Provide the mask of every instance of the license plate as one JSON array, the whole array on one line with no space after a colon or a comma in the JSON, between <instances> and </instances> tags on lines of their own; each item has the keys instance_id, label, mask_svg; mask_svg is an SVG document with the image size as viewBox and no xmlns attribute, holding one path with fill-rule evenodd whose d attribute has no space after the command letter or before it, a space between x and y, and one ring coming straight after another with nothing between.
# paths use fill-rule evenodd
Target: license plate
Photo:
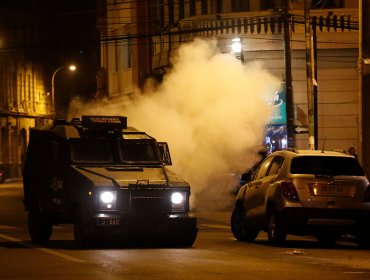
<instances>
[{"instance_id":1,"label":"license plate","mask_svg":"<svg viewBox=\"0 0 370 280\"><path fill-rule=\"evenodd\" d=\"M320 196L353 196L352 192L353 188L349 185L339 184L311 184L310 187L311 195Z\"/></svg>"},{"instance_id":2,"label":"license plate","mask_svg":"<svg viewBox=\"0 0 370 280\"><path fill-rule=\"evenodd\" d=\"M116 226L120 225L120 220L117 218L107 219L103 219L99 218L97 222L99 226Z\"/></svg>"}]
</instances>

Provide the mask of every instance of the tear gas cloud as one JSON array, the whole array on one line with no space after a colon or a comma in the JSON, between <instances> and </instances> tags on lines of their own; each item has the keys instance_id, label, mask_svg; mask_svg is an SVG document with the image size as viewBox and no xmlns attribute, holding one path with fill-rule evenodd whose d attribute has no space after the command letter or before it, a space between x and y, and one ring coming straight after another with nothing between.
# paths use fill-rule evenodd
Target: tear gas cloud
<instances>
[{"instance_id":1,"label":"tear gas cloud","mask_svg":"<svg viewBox=\"0 0 370 280\"><path fill-rule=\"evenodd\" d=\"M130 97L123 105L115 105L106 100L99 100L93 104L71 103L69 117L78 117L84 114L119 115L127 115L129 125L145 131L160 141L165 141L169 143L173 165L171 169L189 182L192 188L192 206L198 208L214 209L226 207L231 200L227 198L238 183L238 178L232 174L239 174L252 166L258 159L257 153L262 144L265 130L272 108L268 104L274 92L280 89L281 82L259 65L244 65L232 55L220 53L215 42L198 39L191 43L182 45L172 61L173 67L164 77L163 83L158 87L151 87L149 82L144 92L139 92Z\"/></svg>"}]
</instances>

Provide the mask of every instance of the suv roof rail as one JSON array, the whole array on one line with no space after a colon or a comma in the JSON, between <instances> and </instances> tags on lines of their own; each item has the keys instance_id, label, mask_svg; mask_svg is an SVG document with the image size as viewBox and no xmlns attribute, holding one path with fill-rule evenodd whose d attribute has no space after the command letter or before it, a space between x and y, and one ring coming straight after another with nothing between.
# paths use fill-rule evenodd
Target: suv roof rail
<instances>
[{"instance_id":1,"label":"suv roof rail","mask_svg":"<svg viewBox=\"0 0 370 280\"><path fill-rule=\"evenodd\" d=\"M347 150L341 149L333 149L332 151L341 153L345 154L349 154L345 151Z\"/></svg>"},{"instance_id":2,"label":"suv roof rail","mask_svg":"<svg viewBox=\"0 0 370 280\"><path fill-rule=\"evenodd\" d=\"M282 149L278 149L275 151L290 151L298 154L298 150L295 148L284 148Z\"/></svg>"}]
</instances>

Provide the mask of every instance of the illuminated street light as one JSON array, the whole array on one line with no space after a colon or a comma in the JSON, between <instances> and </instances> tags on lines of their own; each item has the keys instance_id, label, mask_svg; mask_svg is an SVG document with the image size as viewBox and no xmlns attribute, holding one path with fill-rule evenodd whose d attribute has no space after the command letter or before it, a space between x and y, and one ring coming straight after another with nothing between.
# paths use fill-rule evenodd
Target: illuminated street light
<instances>
[{"instance_id":1,"label":"illuminated street light","mask_svg":"<svg viewBox=\"0 0 370 280\"><path fill-rule=\"evenodd\" d=\"M242 44L241 43L240 38L236 38L232 39L232 51L234 54L239 53L241 53L242 48Z\"/></svg>"},{"instance_id":2,"label":"illuminated street light","mask_svg":"<svg viewBox=\"0 0 370 280\"><path fill-rule=\"evenodd\" d=\"M53 72L51 84L52 88L51 99L52 97L51 103L52 109L55 114L55 105L54 101L55 95L55 90L54 85L55 75L61 70L65 68L67 68L67 66L62 66L58 68ZM69 64L68 69L73 72L77 69L75 65L70 65Z\"/></svg>"},{"instance_id":3,"label":"illuminated street light","mask_svg":"<svg viewBox=\"0 0 370 280\"><path fill-rule=\"evenodd\" d=\"M232 40L231 49L232 53L236 56L235 57L239 59L243 62L244 61L243 52L243 47L242 40L239 38L233 38Z\"/></svg>"}]
</instances>

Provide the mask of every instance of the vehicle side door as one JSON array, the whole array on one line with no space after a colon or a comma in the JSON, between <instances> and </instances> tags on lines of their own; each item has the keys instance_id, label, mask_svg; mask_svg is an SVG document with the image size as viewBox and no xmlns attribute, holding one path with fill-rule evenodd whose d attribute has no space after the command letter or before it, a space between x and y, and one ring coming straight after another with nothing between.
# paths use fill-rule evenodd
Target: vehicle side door
<instances>
[{"instance_id":1,"label":"vehicle side door","mask_svg":"<svg viewBox=\"0 0 370 280\"><path fill-rule=\"evenodd\" d=\"M258 168L252 177L252 180L248 184L245 196L244 203L244 208L249 221L253 223L257 217L257 209L263 200L263 191L262 189L264 181L265 176L273 159L273 156L270 156L263 161Z\"/></svg>"},{"instance_id":2,"label":"vehicle side door","mask_svg":"<svg viewBox=\"0 0 370 280\"><path fill-rule=\"evenodd\" d=\"M254 180L250 184L247 193L246 204L250 205L249 213L248 211L246 215L250 216L255 223L263 223L265 215L266 207L266 199L268 195L271 186L275 181L278 173L282 165L284 159L280 156L271 156L264 161L261 165L258 171Z\"/></svg>"},{"instance_id":3,"label":"vehicle side door","mask_svg":"<svg viewBox=\"0 0 370 280\"><path fill-rule=\"evenodd\" d=\"M65 183L65 179L64 172L65 170L63 153L61 149L62 147L61 143L54 141L50 141L51 148L51 163L50 161L51 169L51 177L49 185L49 203L50 211L52 211L54 215L58 215L63 216L66 212L68 208L68 203L66 194Z\"/></svg>"}]
</instances>

